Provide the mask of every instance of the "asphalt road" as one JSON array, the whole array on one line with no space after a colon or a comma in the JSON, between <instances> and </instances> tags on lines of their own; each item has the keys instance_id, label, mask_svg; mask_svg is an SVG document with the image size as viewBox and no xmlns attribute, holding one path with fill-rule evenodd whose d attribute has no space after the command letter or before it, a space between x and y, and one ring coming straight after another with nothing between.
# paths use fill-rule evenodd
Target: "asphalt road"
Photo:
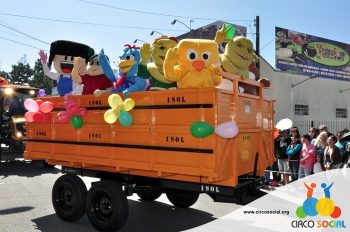
<instances>
[{"instance_id":1,"label":"asphalt road","mask_svg":"<svg viewBox=\"0 0 350 232\"><path fill-rule=\"evenodd\" d=\"M86 215L80 220L76 222L70 223L60 220L56 215L51 202L51 193L52 187L56 179L61 175L59 167L51 168L44 168L40 162L28 162L18 160L10 162L0 162L0 232L15 232L48 231L53 232L58 231L62 232L69 231L83 232L95 231L93 227L90 223ZM128 197L129 209L129 215L128 220L121 231L163 231L172 232L186 230L212 221L240 207L240 205L225 203L215 203L206 195L202 193L196 204L188 209L182 209L174 208L164 194L154 202L141 202L136 195ZM97 179L83 177L88 189L91 185L91 182Z\"/></svg>"}]
</instances>

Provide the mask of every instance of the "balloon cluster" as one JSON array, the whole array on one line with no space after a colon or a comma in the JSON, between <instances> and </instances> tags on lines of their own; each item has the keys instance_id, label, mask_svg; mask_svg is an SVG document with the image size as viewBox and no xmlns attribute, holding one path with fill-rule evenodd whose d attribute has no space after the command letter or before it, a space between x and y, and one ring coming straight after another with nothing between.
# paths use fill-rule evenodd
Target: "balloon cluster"
<instances>
[{"instance_id":1,"label":"balloon cluster","mask_svg":"<svg viewBox=\"0 0 350 232\"><path fill-rule=\"evenodd\" d=\"M238 133L238 128L235 122L225 122L219 125L215 128L212 127L212 126L205 122L201 121L196 121L198 122L193 123L190 130L192 135L197 138L204 138L210 135L214 132L221 137L229 139L234 138Z\"/></svg>"},{"instance_id":2,"label":"balloon cluster","mask_svg":"<svg viewBox=\"0 0 350 232\"><path fill-rule=\"evenodd\" d=\"M87 109L85 108L80 108L76 101L72 100L66 100L64 104L66 111L61 111L57 114L56 118L59 123L68 123L70 120L71 125L76 129L78 129L82 127L84 123L82 117L85 117L87 114Z\"/></svg>"},{"instance_id":3,"label":"balloon cluster","mask_svg":"<svg viewBox=\"0 0 350 232\"><path fill-rule=\"evenodd\" d=\"M41 100L40 99L36 100L29 98L24 101L24 107L29 111L27 112L26 112L24 116L27 121L30 122L49 122L50 120L50 113L53 109L54 107L53 103L49 101L45 101L45 102Z\"/></svg>"},{"instance_id":4,"label":"balloon cluster","mask_svg":"<svg viewBox=\"0 0 350 232\"><path fill-rule=\"evenodd\" d=\"M108 103L111 108L104 113L104 119L106 123L112 124L118 120L119 117L119 120L120 124L126 127L130 126L133 122L133 118L131 114L127 111L129 111L133 109L135 105L135 101L133 99L129 98L128 98L123 101L121 97L117 94L111 94L108 98Z\"/></svg>"}]
</instances>

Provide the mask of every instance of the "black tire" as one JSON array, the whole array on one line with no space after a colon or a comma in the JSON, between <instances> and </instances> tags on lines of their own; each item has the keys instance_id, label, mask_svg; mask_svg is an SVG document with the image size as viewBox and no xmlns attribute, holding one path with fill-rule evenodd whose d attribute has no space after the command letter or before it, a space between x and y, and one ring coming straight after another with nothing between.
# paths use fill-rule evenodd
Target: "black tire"
<instances>
[{"instance_id":1,"label":"black tire","mask_svg":"<svg viewBox=\"0 0 350 232\"><path fill-rule=\"evenodd\" d=\"M104 231L115 231L121 228L125 223L128 217L128 213L129 211L127 198L120 185L113 181L103 180L92 185L92 186L88 193L87 200L87 204L86 209L87 215L91 223L97 230Z\"/></svg>"},{"instance_id":2,"label":"black tire","mask_svg":"<svg viewBox=\"0 0 350 232\"><path fill-rule=\"evenodd\" d=\"M157 191L151 190L147 191L138 192L137 194L142 201L153 201L160 197L162 193Z\"/></svg>"},{"instance_id":3,"label":"black tire","mask_svg":"<svg viewBox=\"0 0 350 232\"><path fill-rule=\"evenodd\" d=\"M83 181L77 176L73 174L65 174L56 180L52 190L52 203L56 213L62 220L69 221L74 221L78 220L85 214L85 210L87 193L87 189Z\"/></svg>"},{"instance_id":4,"label":"black tire","mask_svg":"<svg viewBox=\"0 0 350 232\"><path fill-rule=\"evenodd\" d=\"M198 200L199 194L200 193L187 191L179 190L172 190L166 193L167 197L172 204L176 207L183 208L187 208L193 205Z\"/></svg>"}]
</instances>

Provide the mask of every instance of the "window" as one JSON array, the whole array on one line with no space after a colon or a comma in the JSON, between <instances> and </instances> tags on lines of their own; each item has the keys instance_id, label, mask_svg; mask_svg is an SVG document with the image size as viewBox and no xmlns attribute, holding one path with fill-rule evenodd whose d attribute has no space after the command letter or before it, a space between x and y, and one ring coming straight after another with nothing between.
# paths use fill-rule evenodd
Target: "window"
<instances>
[{"instance_id":1,"label":"window","mask_svg":"<svg viewBox=\"0 0 350 232\"><path fill-rule=\"evenodd\" d=\"M336 118L347 118L347 109L341 108L336 108Z\"/></svg>"},{"instance_id":2,"label":"window","mask_svg":"<svg viewBox=\"0 0 350 232\"><path fill-rule=\"evenodd\" d=\"M309 115L309 106L307 105L300 105L296 104L294 109L295 115Z\"/></svg>"}]
</instances>

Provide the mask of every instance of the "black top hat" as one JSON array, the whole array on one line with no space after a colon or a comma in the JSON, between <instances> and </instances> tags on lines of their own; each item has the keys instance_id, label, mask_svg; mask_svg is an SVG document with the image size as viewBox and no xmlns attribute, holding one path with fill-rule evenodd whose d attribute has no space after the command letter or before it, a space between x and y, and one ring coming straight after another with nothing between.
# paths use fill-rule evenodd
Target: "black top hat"
<instances>
[{"instance_id":1,"label":"black top hat","mask_svg":"<svg viewBox=\"0 0 350 232\"><path fill-rule=\"evenodd\" d=\"M58 40L51 43L49 61L48 65L51 66L53 60L56 54L57 55L64 55L76 57L81 57L87 59L85 60L89 60L90 57L94 55L94 50L90 47L87 45L71 41L63 40Z\"/></svg>"}]
</instances>

